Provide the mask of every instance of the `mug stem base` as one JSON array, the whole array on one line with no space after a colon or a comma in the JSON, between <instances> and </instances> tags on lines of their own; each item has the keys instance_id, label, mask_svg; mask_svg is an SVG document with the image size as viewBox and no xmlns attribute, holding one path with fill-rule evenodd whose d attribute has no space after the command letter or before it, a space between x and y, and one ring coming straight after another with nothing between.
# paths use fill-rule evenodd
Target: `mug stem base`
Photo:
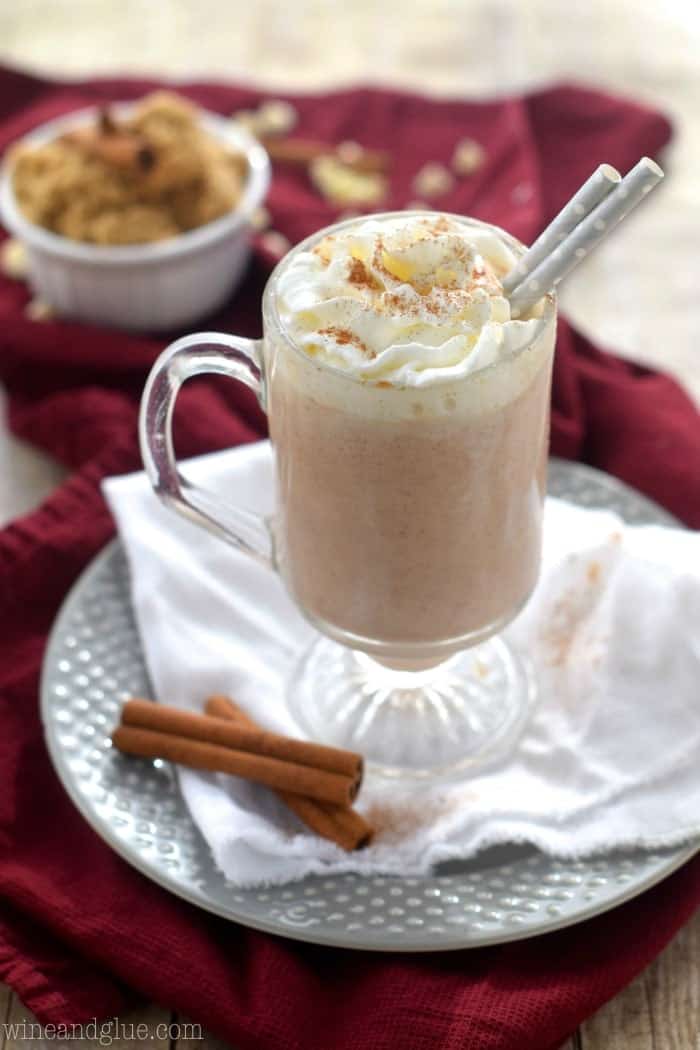
<instances>
[{"instance_id":1,"label":"mug stem base","mask_svg":"<svg viewBox=\"0 0 700 1050\"><path fill-rule=\"evenodd\" d=\"M288 687L288 705L297 723L313 740L363 753L371 773L394 778L434 779L472 776L509 755L524 727L535 699L535 682L530 668L501 637L494 637L425 670L399 670L385 666L368 656L320 636L305 653L297 666Z\"/></svg>"}]
</instances>

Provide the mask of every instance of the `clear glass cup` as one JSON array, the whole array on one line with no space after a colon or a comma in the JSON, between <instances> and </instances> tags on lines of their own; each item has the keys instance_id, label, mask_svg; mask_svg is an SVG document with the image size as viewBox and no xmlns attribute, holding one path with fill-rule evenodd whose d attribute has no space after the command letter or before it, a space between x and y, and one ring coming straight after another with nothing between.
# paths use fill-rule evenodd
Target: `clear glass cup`
<instances>
[{"instance_id":1,"label":"clear glass cup","mask_svg":"<svg viewBox=\"0 0 700 1050\"><path fill-rule=\"evenodd\" d=\"M550 385L556 323L555 297L547 297L534 339L513 355L482 370L420 388L366 382L314 360L294 344L279 319L276 300L278 280L297 252L309 249L326 235L362 221L355 218L320 231L290 251L270 277L263 298L263 339L255 340L207 332L179 339L163 352L148 378L142 401L139 436L146 470L156 493L173 509L279 572L293 601L320 634L291 675L286 698L297 723L311 738L361 751L376 770L387 775L430 777L469 773L508 753L524 724L535 691L530 669L498 634L526 603L538 578L548 442ZM276 512L269 521L226 503L224 497L192 485L179 473L173 452L171 418L177 392L185 379L205 373L221 373L251 386L267 414L276 462ZM487 226L518 255L525 249L514 238L497 228ZM469 230L487 224L452 216Z\"/></svg>"}]
</instances>

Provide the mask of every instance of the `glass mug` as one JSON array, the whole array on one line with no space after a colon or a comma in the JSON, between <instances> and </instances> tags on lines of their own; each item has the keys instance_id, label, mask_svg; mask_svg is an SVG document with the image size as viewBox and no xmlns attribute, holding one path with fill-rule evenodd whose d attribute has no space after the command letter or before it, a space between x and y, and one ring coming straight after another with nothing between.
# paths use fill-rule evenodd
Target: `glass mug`
<instances>
[{"instance_id":1,"label":"glass mug","mask_svg":"<svg viewBox=\"0 0 700 1050\"><path fill-rule=\"evenodd\" d=\"M298 252L309 250L327 235L362 221L356 218L321 230L291 250L271 275L262 298L264 337L258 341L215 332L188 336L170 345L155 363L143 393L139 436L146 470L156 494L173 509L279 573L293 601L320 634L290 678L287 699L297 723L311 738L360 751L381 773L425 777L473 771L507 752L524 724L534 689L529 670L498 634L525 604L538 578L548 442L550 384L556 322L555 297L547 297L534 339L514 354L479 371L419 388L364 381L314 359L294 344L279 319L276 298L279 278ZM254 390L267 417L275 456L276 512L265 520L189 483L177 470L170 423L178 389L187 378L213 372L241 381ZM465 229L486 227L519 255L524 247L502 230L460 217Z\"/></svg>"}]
</instances>

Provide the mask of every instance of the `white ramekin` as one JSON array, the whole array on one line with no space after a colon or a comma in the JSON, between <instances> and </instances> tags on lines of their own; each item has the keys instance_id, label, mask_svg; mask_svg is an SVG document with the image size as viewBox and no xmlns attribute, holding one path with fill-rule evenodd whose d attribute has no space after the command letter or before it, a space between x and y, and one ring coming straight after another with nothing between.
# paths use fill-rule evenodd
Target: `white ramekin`
<instances>
[{"instance_id":1,"label":"white ramekin","mask_svg":"<svg viewBox=\"0 0 700 1050\"><path fill-rule=\"evenodd\" d=\"M200 123L210 134L247 157L249 172L243 195L234 209L219 219L167 240L146 244L118 246L94 246L59 236L27 220L19 209L13 192L10 167L6 165L0 181L0 217L7 229L27 246L31 284L36 295L55 309L59 315L91 323L127 329L161 330L186 325L221 307L241 278L250 254L250 220L252 212L263 202L270 182L270 163L266 151L247 131L230 120L206 111L200 111ZM44 123L21 141L37 145L95 119L97 106ZM127 116L135 105L124 103L112 107L118 116Z\"/></svg>"}]
</instances>

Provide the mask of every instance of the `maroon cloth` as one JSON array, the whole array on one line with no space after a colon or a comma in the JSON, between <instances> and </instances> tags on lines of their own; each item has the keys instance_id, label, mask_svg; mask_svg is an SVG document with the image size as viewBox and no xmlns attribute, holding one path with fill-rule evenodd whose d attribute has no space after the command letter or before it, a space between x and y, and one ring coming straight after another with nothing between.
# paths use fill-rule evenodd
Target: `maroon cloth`
<instances>
[{"instance_id":1,"label":"maroon cloth","mask_svg":"<svg viewBox=\"0 0 700 1050\"><path fill-rule=\"evenodd\" d=\"M659 886L613 912L568 930L525 942L445 955L375 955L300 945L216 919L164 892L117 857L77 814L51 770L36 713L39 670L48 631L63 597L84 566L114 532L99 490L99 478L139 466L135 434L137 402L144 377L163 341L63 323L34 324L23 317L26 288L3 279L0 283L0 377L9 391L11 424L19 435L51 452L74 470L71 477L38 511L4 529L0 541L0 973L44 1022L67 1023L120 1011L134 992L192 1016L240 1048L333 1047L337 1050L468 1047L472 1050L545 1050L556 1047L582 1020L621 988L655 956L700 902L700 862L692 862ZM665 118L638 106L586 90L564 87L491 103L439 102L382 90L357 90L299 98L300 133L334 142L352 137L369 146L390 148L394 157L390 206L401 207L412 198L411 177L426 160L448 160L456 140L470 134L486 146L487 165L440 200L444 208L493 220L529 241L600 160L628 169L641 153L656 153L671 133ZM553 392L553 451L603 468L636 485L694 526L700 526L700 430L693 406L673 381L602 353L562 321ZM182 394L177 421L179 451L184 455L251 440L264 432L264 420L245 388L212 380L194 383ZM0 147L50 115L96 100L141 95L152 83L52 84L8 71L0 73ZM299 172L279 172L269 198L275 226L294 240L336 217ZM259 253L242 288L212 325L249 335L259 335L259 297L270 263ZM218 85L187 87L192 98L222 113L258 102L260 93Z\"/></svg>"}]
</instances>

